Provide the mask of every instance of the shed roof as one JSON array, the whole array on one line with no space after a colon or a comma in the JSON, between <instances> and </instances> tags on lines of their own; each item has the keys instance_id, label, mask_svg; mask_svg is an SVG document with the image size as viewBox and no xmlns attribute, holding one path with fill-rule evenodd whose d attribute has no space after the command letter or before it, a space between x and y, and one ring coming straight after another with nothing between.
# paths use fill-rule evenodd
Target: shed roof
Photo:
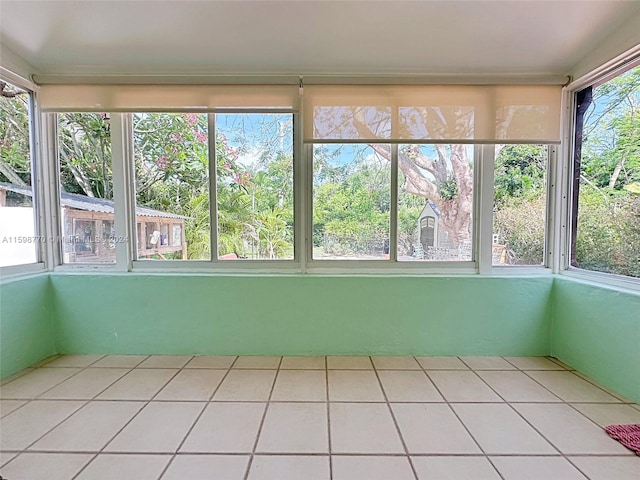
<instances>
[{"instance_id":1,"label":"shed roof","mask_svg":"<svg viewBox=\"0 0 640 480\"><path fill-rule=\"evenodd\" d=\"M114 214L114 202L106 199L91 197L85 195L61 192L60 198L61 206L80 210ZM186 219L187 217L157 210L144 207L136 206L136 215L164 218L181 219ZM32 188L28 186L24 186L8 183L0 182L0 189L32 197Z\"/></svg>"}]
</instances>

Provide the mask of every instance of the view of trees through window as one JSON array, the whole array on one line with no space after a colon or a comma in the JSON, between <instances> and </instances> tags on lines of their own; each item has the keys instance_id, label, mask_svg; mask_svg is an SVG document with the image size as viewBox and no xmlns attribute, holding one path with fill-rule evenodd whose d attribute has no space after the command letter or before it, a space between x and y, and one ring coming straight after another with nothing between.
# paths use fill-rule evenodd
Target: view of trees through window
<instances>
[{"instance_id":1,"label":"view of trees through window","mask_svg":"<svg viewBox=\"0 0 640 480\"><path fill-rule=\"evenodd\" d=\"M263 260L294 259L293 236L294 207L293 202L293 114L237 114L216 114L217 169L218 253L221 260L244 259Z\"/></svg>"},{"instance_id":2,"label":"view of trees through window","mask_svg":"<svg viewBox=\"0 0 640 480\"><path fill-rule=\"evenodd\" d=\"M590 270L640 277L640 67L636 67L606 82L589 87L578 94L578 116L583 118L582 129L578 131L577 143L582 148L576 153L579 160L579 179L575 225L571 265Z\"/></svg>"},{"instance_id":3,"label":"view of trees through window","mask_svg":"<svg viewBox=\"0 0 640 480\"><path fill-rule=\"evenodd\" d=\"M343 259L376 260L389 258L389 242L391 171L390 163L387 159L390 149L389 145L315 145L314 150L313 227L313 258L318 260L327 259Z\"/></svg>"},{"instance_id":4,"label":"view of trees through window","mask_svg":"<svg viewBox=\"0 0 640 480\"><path fill-rule=\"evenodd\" d=\"M61 210L63 263L115 263L115 214L113 202L113 188L110 121L108 114L90 113L61 113L58 117L58 153L60 172L60 202Z\"/></svg>"},{"instance_id":5,"label":"view of trees through window","mask_svg":"<svg viewBox=\"0 0 640 480\"><path fill-rule=\"evenodd\" d=\"M208 123L207 114L183 113L137 113L132 115L134 147L136 215L137 259L182 260L206 260L211 258L210 245Z\"/></svg>"},{"instance_id":6,"label":"view of trees through window","mask_svg":"<svg viewBox=\"0 0 640 480\"><path fill-rule=\"evenodd\" d=\"M135 179L137 258L163 260L211 260L211 227L217 223L217 256L221 259L277 260L294 258L293 115L269 113L138 113L132 115ZM364 140L345 138L343 143L313 143L312 228L313 259L359 259L382 260L391 258L391 160L398 155L397 252L398 261L472 261L474 195L474 152L479 146L417 143L385 144L387 123L380 121L381 132L371 132L358 107L341 107L350 113L342 118L351 133L357 132ZM640 66L578 92L576 171L571 265L584 269L640 277ZM116 233L111 152L111 121L108 113L58 113L58 151L63 235L62 250L64 263L114 263ZM548 146L528 144L495 145L493 236L493 265L544 265ZM0 102L0 222L2 237L35 239L29 123L29 92L4 82ZM431 111L415 107L416 114L404 123L417 128L423 124L437 132L460 123L464 127L458 138L474 139L468 130L469 114L464 108L450 119ZM28 247L2 244L2 266L35 262L38 255L34 239ZM210 158L216 158L215 192L210 192ZM216 222L211 221L211 198L216 198ZM318 117L322 128L330 119Z\"/></svg>"},{"instance_id":7,"label":"view of trees through window","mask_svg":"<svg viewBox=\"0 0 640 480\"><path fill-rule=\"evenodd\" d=\"M242 259L293 259L293 156L292 115L270 114L216 114L215 152L217 177L216 186L218 221L218 255L221 260ZM138 258L170 260L174 259L207 260L211 258L209 170L209 146L208 115L192 113L146 113L133 115L137 213Z\"/></svg>"},{"instance_id":8,"label":"view of trees through window","mask_svg":"<svg viewBox=\"0 0 640 480\"><path fill-rule=\"evenodd\" d=\"M496 149L494 177L494 203L492 259L494 265L540 265L544 263L544 249L546 214L546 181L548 158L548 147L543 145L497 145Z\"/></svg>"},{"instance_id":9,"label":"view of trees through window","mask_svg":"<svg viewBox=\"0 0 640 480\"><path fill-rule=\"evenodd\" d=\"M0 81L0 241L0 266L6 266L31 263L36 262L35 223L32 192L32 175L29 124L29 96L28 92L8 83Z\"/></svg>"},{"instance_id":10,"label":"view of trees through window","mask_svg":"<svg viewBox=\"0 0 640 480\"><path fill-rule=\"evenodd\" d=\"M472 261L472 223L473 201L473 157L474 147L470 145L400 145L398 151L398 260L465 261Z\"/></svg>"}]
</instances>

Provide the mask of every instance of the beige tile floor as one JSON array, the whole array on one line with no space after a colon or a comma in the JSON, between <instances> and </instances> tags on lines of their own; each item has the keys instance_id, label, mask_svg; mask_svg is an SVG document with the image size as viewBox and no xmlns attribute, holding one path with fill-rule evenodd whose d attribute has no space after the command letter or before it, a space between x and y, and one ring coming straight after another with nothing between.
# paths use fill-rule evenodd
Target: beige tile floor
<instances>
[{"instance_id":1,"label":"beige tile floor","mask_svg":"<svg viewBox=\"0 0 640 480\"><path fill-rule=\"evenodd\" d=\"M604 389L555 360L541 357L311 357L99 356L57 356L2 382L0 389L0 476L8 480L418 480L640 480L640 459L604 434L603 426L619 423L640 423L640 406Z\"/></svg>"}]
</instances>

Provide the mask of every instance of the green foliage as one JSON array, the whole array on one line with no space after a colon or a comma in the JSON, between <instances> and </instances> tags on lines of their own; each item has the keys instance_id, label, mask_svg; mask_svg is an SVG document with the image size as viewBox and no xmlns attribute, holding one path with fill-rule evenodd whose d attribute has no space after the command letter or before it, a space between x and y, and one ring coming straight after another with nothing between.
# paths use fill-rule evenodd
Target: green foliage
<instances>
[{"instance_id":1,"label":"green foliage","mask_svg":"<svg viewBox=\"0 0 640 480\"><path fill-rule=\"evenodd\" d=\"M593 92L593 104L585 119L581 167L581 177L576 244L576 266L591 270L640 277L640 182L640 67L637 67L595 88Z\"/></svg>"},{"instance_id":2,"label":"green foliage","mask_svg":"<svg viewBox=\"0 0 640 480\"><path fill-rule=\"evenodd\" d=\"M605 199L597 192L586 188L581 191L579 200L577 242L577 267L603 272L640 277L640 198L636 196L611 196Z\"/></svg>"},{"instance_id":3,"label":"green foliage","mask_svg":"<svg viewBox=\"0 0 640 480\"><path fill-rule=\"evenodd\" d=\"M257 234L259 242L258 244L261 254L261 258L276 259L284 256L286 252L292 249L292 244L287 239L288 236L287 223L285 219L287 213L279 207L259 213L257 217L258 221Z\"/></svg>"},{"instance_id":4,"label":"green foliage","mask_svg":"<svg viewBox=\"0 0 640 480\"><path fill-rule=\"evenodd\" d=\"M63 191L70 193L76 193L94 197L113 199L113 189L110 134L110 127L106 115L95 113L60 113L58 127L58 149L60 165L61 186Z\"/></svg>"},{"instance_id":5,"label":"green foliage","mask_svg":"<svg viewBox=\"0 0 640 480\"><path fill-rule=\"evenodd\" d=\"M496 208L494 215L494 232L498 233L500 241L504 243L507 249L506 256L506 263L514 265L539 265L543 263L544 258L545 210L546 206L544 190L537 196L528 195L523 198L506 197L500 204L500 208Z\"/></svg>"},{"instance_id":6,"label":"green foliage","mask_svg":"<svg viewBox=\"0 0 640 480\"><path fill-rule=\"evenodd\" d=\"M31 176L28 111L28 95L24 93L11 98L5 97L0 97L0 161L3 165L0 169L0 182L4 182L24 184L30 184Z\"/></svg>"},{"instance_id":7,"label":"green foliage","mask_svg":"<svg viewBox=\"0 0 640 480\"><path fill-rule=\"evenodd\" d=\"M453 174L449 174L446 180L442 182L436 183L439 189L440 197L446 201L455 199L458 195L458 183L456 179Z\"/></svg>"},{"instance_id":8,"label":"green foliage","mask_svg":"<svg viewBox=\"0 0 640 480\"><path fill-rule=\"evenodd\" d=\"M547 146L535 145L507 145L501 149L495 160L494 195L495 204L499 206L513 197L526 197L533 198L538 197L545 187L545 179L547 159Z\"/></svg>"},{"instance_id":9,"label":"green foliage","mask_svg":"<svg viewBox=\"0 0 640 480\"><path fill-rule=\"evenodd\" d=\"M185 224L185 238L187 245L187 255L189 259L203 259L210 258L211 251L210 238L209 198L207 194L203 193L189 199L187 206L183 212L187 217Z\"/></svg>"},{"instance_id":10,"label":"green foliage","mask_svg":"<svg viewBox=\"0 0 640 480\"><path fill-rule=\"evenodd\" d=\"M380 253L384 250L389 230L390 194L390 169L387 161L378 159L365 159L360 151L352 162L341 165L334 161L316 158L314 179L317 183L314 187L314 216L313 243L315 247L322 247L325 254L343 255ZM339 155L339 151L334 154Z\"/></svg>"},{"instance_id":11,"label":"green foliage","mask_svg":"<svg viewBox=\"0 0 640 480\"><path fill-rule=\"evenodd\" d=\"M508 145L501 148L495 160L494 195L494 219L493 232L498 234L499 240L506 248L506 263L514 265L539 265L543 263L546 197L545 186L546 167L548 155L546 146L536 145Z\"/></svg>"}]
</instances>

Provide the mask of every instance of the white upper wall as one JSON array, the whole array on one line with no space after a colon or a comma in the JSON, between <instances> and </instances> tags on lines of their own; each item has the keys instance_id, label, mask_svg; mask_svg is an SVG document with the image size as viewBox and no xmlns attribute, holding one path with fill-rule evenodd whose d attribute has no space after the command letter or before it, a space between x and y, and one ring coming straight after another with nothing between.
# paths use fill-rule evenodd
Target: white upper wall
<instances>
[{"instance_id":1,"label":"white upper wall","mask_svg":"<svg viewBox=\"0 0 640 480\"><path fill-rule=\"evenodd\" d=\"M33 73L94 74L398 74L568 74L580 59L586 59L624 20L640 11L640 0L584 1L580 0L428 1L265 1L158 1L154 0L38 1L1 0L0 5L0 44L12 50L35 68Z\"/></svg>"}]
</instances>

